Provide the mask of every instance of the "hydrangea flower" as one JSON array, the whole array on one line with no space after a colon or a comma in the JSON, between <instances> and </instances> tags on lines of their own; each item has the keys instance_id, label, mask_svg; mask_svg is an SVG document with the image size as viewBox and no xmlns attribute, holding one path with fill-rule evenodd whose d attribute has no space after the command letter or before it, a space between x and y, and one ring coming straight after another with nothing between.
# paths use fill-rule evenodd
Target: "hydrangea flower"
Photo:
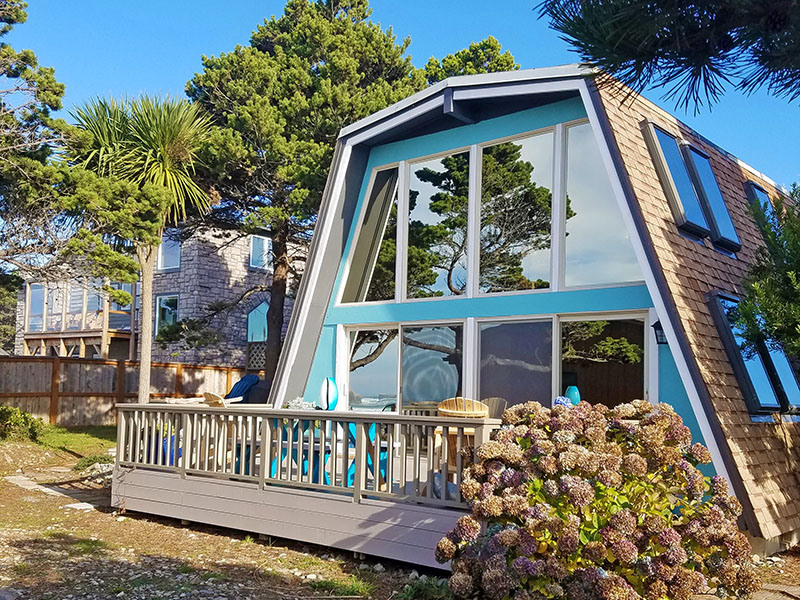
<instances>
[{"instance_id":1,"label":"hydrangea flower","mask_svg":"<svg viewBox=\"0 0 800 600\"><path fill-rule=\"evenodd\" d=\"M710 452L700 444L692 444L691 432L669 405L636 401L611 408L582 402L576 406L556 405L551 410L533 402L511 407L503 416L504 426L476 451L477 460L466 469L460 493L472 506L472 515L460 517L454 529L437 545L436 558L453 566L450 588L456 598L485 598L502 600L688 600L711 585L720 598L742 598L759 588L758 575L750 561L751 550L746 537L735 526L741 507L722 477L705 478L696 465L710 461Z\"/></svg>"}]
</instances>

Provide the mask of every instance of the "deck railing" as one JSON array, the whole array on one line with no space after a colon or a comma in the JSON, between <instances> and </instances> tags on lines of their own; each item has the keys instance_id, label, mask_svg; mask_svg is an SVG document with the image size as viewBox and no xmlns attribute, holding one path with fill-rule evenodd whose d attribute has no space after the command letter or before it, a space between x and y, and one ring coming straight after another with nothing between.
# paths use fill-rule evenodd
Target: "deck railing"
<instances>
[{"instance_id":1,"label":"deck railing","mask_svg":"<svg viewBox=\"0 0 800 600\"><path fill-rule=\"evenodd\" d=\"M462 508L466 505L459 492L463 470L471 461L475 450L501 422L496 419L462 419L377 413L294 411L251 406L216 408L203 405L141 404L122 404L117 406L119 413L117 466L123 468L143 468L174 472L182 477L205 477L250 482L262 489L269 486L294 487L349 496L356 503L368 498Z\"/></svg>"}]
</instances>

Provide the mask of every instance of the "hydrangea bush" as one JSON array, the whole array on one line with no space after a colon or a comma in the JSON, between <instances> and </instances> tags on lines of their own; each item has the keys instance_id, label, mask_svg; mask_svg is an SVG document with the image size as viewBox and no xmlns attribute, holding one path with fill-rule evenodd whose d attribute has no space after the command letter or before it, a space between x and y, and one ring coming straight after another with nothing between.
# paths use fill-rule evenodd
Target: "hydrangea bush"
<instances>
[{"instance_id":1,"label":"hydrangea bush","mask_svg":"<svg viewBox=\"0 0 800 600\"><path fill-rule=\"evenodd\" d=\"M751 559L751 546L735 524L742 508L722 477L705 478L696 465L712 461L706 446L692 442L690 431L669 405L637 401L612 408L582 402L573 407L560 405L550 409L533 402L513 407L503 415L504 426L476 451L478 460L465 471L461 494L472 504L472 515L461 517L454 529L437 544L436 557L439 562L453 561L450 588L456 597L525 600L561 599L570 600L687 600L694 594L711 589L721 598L747 596L761 587Z\"/></svg>"}]
</instances>

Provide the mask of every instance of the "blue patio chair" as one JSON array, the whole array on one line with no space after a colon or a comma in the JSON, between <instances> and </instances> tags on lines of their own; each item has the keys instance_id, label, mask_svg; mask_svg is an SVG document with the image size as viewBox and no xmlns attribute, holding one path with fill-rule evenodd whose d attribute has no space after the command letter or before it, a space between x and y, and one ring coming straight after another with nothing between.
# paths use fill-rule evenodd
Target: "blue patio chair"
<instances>
[{"instance_id":1,"label":"blue patio chair","mask_svg":"<svg viewBox=\"0 0 800 600\"><path fill-rule=\"evenodd\" d=\"M388 456L389 449L380 448L379 453L379 469L381 479L386 480ZM348 423L348 442L349 448L356 448L356 441L357 429L355 423ZM347 478L347 487L352 487L354 483L356 467L356 462L354 459L348 467ZM370 443L374 445L376 442L376 423L371 423L368 429L367 436ZM369 471L376 477L373 461L373 452L367 452L367 466Z\"/></svg>"},{"instance_id":2,"label":"blue patio chair","mask_svg":"<svg viewBox=\"0 0 800 600\"><path fill-rule=\"evenodd\" d=\"M245 403L247 400L247 396L250 390L259 383L260 380L258 376L253 374L249 374L242 377L231 389L225 397L227 399L242 397Z\"/></svg>"}]
</instances>

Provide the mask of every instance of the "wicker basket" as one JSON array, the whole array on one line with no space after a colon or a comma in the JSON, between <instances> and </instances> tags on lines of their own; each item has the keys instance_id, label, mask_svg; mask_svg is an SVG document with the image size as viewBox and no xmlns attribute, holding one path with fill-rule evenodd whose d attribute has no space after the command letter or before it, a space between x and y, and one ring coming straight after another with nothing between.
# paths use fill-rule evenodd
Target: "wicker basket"
<instances>
[{"instance_id":1,"label":"wicker basket","mask_svg":"<svg viewBox=\"0 0 800 600\"><path fill-rule=\"evenodd\" d=\"M461 418L483 418L488 417L489 409L487 405L482 402L462 397L457 397L444 400L438 405L437 410L439 416Z\"/></svg>"}]
</instances>

